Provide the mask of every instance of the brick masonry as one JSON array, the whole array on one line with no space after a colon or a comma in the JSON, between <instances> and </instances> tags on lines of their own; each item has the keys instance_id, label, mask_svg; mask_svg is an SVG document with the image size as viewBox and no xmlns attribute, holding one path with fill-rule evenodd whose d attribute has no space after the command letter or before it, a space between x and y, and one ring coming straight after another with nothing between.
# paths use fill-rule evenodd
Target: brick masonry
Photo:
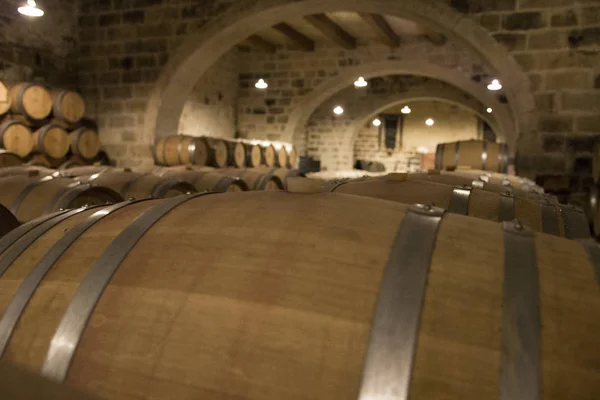
<instances>
[{"instance_id":1,"label":"brick masonry","mask_svg":"<svg viewBox=\"0 0 600 400\"><path fill-rule=\"evenodd\" d=\"M215 0L200 2L189 0L174 2L163 0L80 0L76 11L77 31L73 34L69 7L55 7L56 13L50 13L51 8L66 0L47 0L47 28L29 26L17 28L3 16L0 31L2 40L12 43L11 50L0 49L1 74L19 79L36 77L57 82L64 81L70 59L78 72L74 81L89 101L91 116L99 118L102 137L113 157L122 165L148 163L150 143L141 140L140 135L147 100L164 66L187 35L200 29L210 20L227 14L233 1ZM529 176L550 172L584 174L588 171L572 170L588 164L574 160L589 159L590 154L581 143L589 143L600 133L598 126L600 79L600 4L594 0L569 1L561 0L438 0L471 17L488 30L498 42L502 43L528 75L530 87L535 93L535 115L540 121L537 135L521 139L518 148L519 171ZM239 62L240 90L238 128L241 134L275 138L280 132L290 108L309 90L314 81L327 78L342 66L340 62L363 62L380 58L385 53L374 48L356 50L361 56L346 51L320 48L312 55L270 60L268 55L247 55L249 62ZM244 94L255 73L286 74L290 73L272 88L282 93L274 98ZM446 63L452 56L448 54L435 54L439 48L416 54L428 59L437 58L437 62ZM460 50L455 55L454 65L460 66L473 63L463 62ZM306 65L306 74L316 73L314 77L303 76L302 63ZM265 108L265 114L255 114L254 109ZM267 71L266 64L275 64L275 68ZM78 44L73 54L73 36Z\"/></svg>"}]
</instances>

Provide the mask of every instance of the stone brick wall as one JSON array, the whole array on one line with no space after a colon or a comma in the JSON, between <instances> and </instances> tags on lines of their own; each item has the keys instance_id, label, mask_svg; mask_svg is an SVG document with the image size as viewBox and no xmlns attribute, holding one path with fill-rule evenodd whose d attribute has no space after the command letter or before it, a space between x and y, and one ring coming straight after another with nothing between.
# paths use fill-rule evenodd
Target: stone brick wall
<instances>
[{"instance_id":1,"label":"stone brick wall","mask_svg":"<svg viewBox=\"0 0 600 400\"><path fill-rule=\"evenodd\" d=\"M22 81L39 81L50 85L74 87L76 82L76 78L69 62L76 46L77 26L75 2L70 0L46 0L39 3L46 15L41 18L32 18L21 15L17 11L17 7L26 2L1 2L0 7L0 80L13 84Z\"/></svg>"},{"instance_id":2,"label":"stone brick wall","mask_svg":"<svg viewBox=\"0 0 600 400\"><path fill-rule=\"evenodd\" d=\"M473 74L488 74L488 68L481 60L457 43L449 41L444 46L437 46L425 40L414 39L410 41L405 41L401 47L392 51L388 47L372 44L367 47L360 47L355 50L345 50L335 46L323 43L312 53L284 49L272 54L254 52L242 53L240 60L246 72L240 73L240 80L238 126L241 136L274 140L279 140L287 125L290 113L301 101L303 97L321 83L329 78L337 76L343 69L362 64L392 59L428 62L452 70L460 70L469 80ZM254 83L260 78L264 78L269 84L269 89L262 91L254 88ZM295 141L295 145L303 146L301 142ZM347 84L353 86L353 80Z\"/></svg>"},{"instance_id":3,"label":"stone brick wall","mask_svg":"<svg viewBox=\"0 0 600 400\"><path fill-rule=\"evenodd\" d=\"M238 51L234 49L224 56L200 78L187 100L180 118L179 133L194 136L206 136L235 137L236 129L238 82Z\"/></svg>"},{"instance_id":4,"label":"stone brick wall","mask_svg":"<svg viewBox=\"0 0 600 400\"><path fill-rule=\"evenodd\" d=\"M495 38L504 45L528 74L532 88L535 93L536 107L540 119L538 140L521 142L516 168L522 173L532 175L573 174L575 191L590 185L591 145L600 134L600 3L596 0L508 0L504 1L450 0L450 4L461 12L467 12L488 29Z\"/></svg>"}]
</instances>

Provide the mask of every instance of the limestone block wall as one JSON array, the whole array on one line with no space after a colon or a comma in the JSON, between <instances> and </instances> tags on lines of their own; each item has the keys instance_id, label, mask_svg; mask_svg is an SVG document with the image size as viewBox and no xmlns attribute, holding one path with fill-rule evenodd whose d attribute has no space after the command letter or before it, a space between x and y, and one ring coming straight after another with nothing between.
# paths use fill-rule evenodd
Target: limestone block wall
<instances>
[{"instance_id":1,"label":"limestone block wall","mask_svg":"<svg viewBox=\"0 0 600 400\"><path fill-rule=\"evenodd\" d=\"M32 18L21 15L17 11L17 6L24 2L1 2L0 7L0 80L11 84L21 81L36 81L52 85L61 86L75 87L77 82L75 72L71 67L70 61L76 46L77 30L76 3L69 0L47 0L40 4L44 10L45 16L41 18Z\"/></svg>"},{"instance_id":2,"label":"limestone block wall","mask_svg":"<svg viewBox=\"0 0 600 400\"><path fill-rule=\"evenodd\" d=\"M207 136L234 137L236 132L238 82L238 73L239 67L237 50L233 49L225 55L201 77L195 86L193 92L189 95L180 118L179 129L179 134L195 136Z\"/></svg>"}]
</instances>

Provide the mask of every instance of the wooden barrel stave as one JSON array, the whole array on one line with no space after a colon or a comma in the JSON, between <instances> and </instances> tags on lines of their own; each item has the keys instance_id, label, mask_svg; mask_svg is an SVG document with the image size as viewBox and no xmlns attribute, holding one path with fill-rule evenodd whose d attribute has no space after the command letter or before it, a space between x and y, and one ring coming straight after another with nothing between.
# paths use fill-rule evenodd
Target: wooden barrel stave
<instances>
[{"instance_id":1,"label":"wooden barrel stave","mask_svg":"<svg viewBox=\"0 0 600 400\"><path fill-rule=\"evenodd\" d=\"M249 189L245 182L238 178L221 174L216 170L205 170L193 169L190 167L177 167L163 168L159 167L152 172L156 175L162 177L175 179L188 182L193 185L198 192L203 192L208 191L219 192L248 191Z\"/></svg>"},{"instance_id":2,"label":"wooden barrel stave","mask_svg":"<svg viewBox=\"0 0 600 400\"><path fill-rule=\"evenodd\" d=\"M453 203L458 201L459 193L454 193L461 188L432 182L408 179L407 174L392 174L383 177L353 180L326 187L327 191L364 196L410 204L418 203L429 204L449 210L467 215L492 221L511 221L515 218L535 231L566 237L573 239L590 237L590 232L587 223L587 218L583 212L571 208L565 205L560 205L546 198L537 201L527 198L517 198L499 193L473 188L469 188L466 192L466 200L463 207L459 210L453 209ZM508 204L507 210L503 210L504 204Z\"/></svg>"},{"instance_id":3,"label":"wooden barrel stave","mask_svg":"<svg viewBox=\"0 0 600 400\"><path fill-rule=\"evenodd\" d=\"M288 158L289 162L288 163L288 168L293 169L298 167L298 156L296 148L293 146L292 145Z\"/></svg>"},{"instance_id":4,"label":"wooden barrel stave","mask_svg":"<svg viewBox=\"0 0 600 400\"><path fill-rule=\"evenodd\" d=\"M14 113L23 115L29 119L36 121L41 121L48 117L52 111L52 99L50 93L47 88L39 84L30 82L26 83L20 83L12 87L9 92L9 96L11 97L11 109Z\"/></svg>"},{"instance_id":5,"label":"wooden barrel stave","mask_svg":"<svg viewBox=\"0 0 600 400\"><path fill-rule=\"evenodd\" d=\"M268 167L275 167L277 162L276 159L276 155L277 153L274 146L270 144L263 144L265 145L261 145L262 155L262 164L266 165Z\"/></svg>"},{"instance_id":6,"label":"wooden barrel stave","mask_svg":"<svg viewBox=\"0 0 600 400\"><path fill-rule=\"evenodd\" d=\"M74 124L80 121L83 117L85 113L85 103L81 95L77 92L66 90L62 90L58 91L53 91L51 94L53 107L52 108L54 117L59 118L70 124Z\"/></svg>"},{"instance_id":7,"label":"wooden barrel stave","mask_svg":"<svg viewBox=\"0 0 600 400\"><path fill-rule=\"evenodd\" d=\"M33 133L34 150L37 152L53 159L61 159L65 157L69 150L70 143L68 133L62 128L58 126L49 124L40 128Z\"/></svg>"},{"instance_id":8,"label":"wooden barrel stave","mask_svg":"<svg viewBox=\"0 0 600 400\"><path fill-rule=\"evenodd\" d=\"M6 177L20 175L32 177L39 177L41 178L50 175L56 174L55 170L39 166L22 165L18 166L0 168L0 177Z\"/></svg>"},{"instance_id":9,"label":"wooden barrel stave","mask_svg":"<svg viewBox=\"0 0 600 400\"><path fill-rule=\"evenodd\" d=\"M245 141L246 142L242 142L245 150L246 160L246 166L250 168L257 168L261 166L262 160L262 151L260 145L250 143Z\"/></svg>"},{"instance_id":10,"label":"wooden barrel stave","mask_svg":"<svg viewBox=\"0 0 600 400\"><path fill-rule=\"evenodd\" d=\"M280 179L283 184L283 189L287 189L287 179L293 177L304 177L305 175L300 173L298 169L276 168L257 168L255 171L276 176Z\"/></svg>"},{"instance_id":11,"label":"wooden barrel stave","mask_svg":"<svg viewBox=\"0 0 600 400\"><path fill-rule=\"evenodd\" d=\"M24 163L23 162L20 157L16 154L10 151L2 149L0 149L0 168L12 167L21 165Z\"/></svg>"},{"instance_id":12,"label":"wooden barrel stave","mask_svg":"<svg viewBox=\"0 0 600 400\"><path fill-rule=\"evenodd\" d=\"M88 127L82 127L71 132L69 136L71 150L74 155L80 157L85 160L91 160L96 158L101 148L101 145L97 131Z\"/></svg>"},{"instance_id":13,"label":"wooden barrel stave","mask_svg":"<svg viewBox=\"0 0 600 400\"><path fill-rule=\"evenodd\" d=\"M5 119L0 125L0 147L1 147L14 153L21 158L28 156L33 150L34 144L31 129L25 124L23 122L16 119Z\"/></svg>"},{"instance_id":14,"label":"wooden barrel stave","mask_svg":"<svg viewBox=\"0 0 600 400\"><path fill-rule=\"evenodd\" d=\"M4 115L5 114L10 110L11 106L11 99L9 95L9 90L7 86L4 82L0 81L0 116Z\"/></svg>"},{"instance_id":15,"label":"wooden barrel stave","mask_svg":"<svg viewBox=\"0 0 600 400\"><path fill-rule=\"evenodd\" d=\"M128 399L132 393L151 393L158 397L200 397L205 399L252 396L266 400L300 398L352 399L358 396L380 284L397 231L407 212L407 207L396 203L345 195L296 195L288 193L205 195L182 204L164 216L145 233L122 261L115 262L116 271L93 309L69 366L65 383L114 400ZM511 254L501 225L450 214L442 218L430 260L409 391L416 398L488 399L499 396L503 366L503 317L511 317L503 307L504 254ZM600 322L597 285L588 255L580 243L545 235L534 236L540 291L540 372L543 398L587 399L597 390L600 372L588 366L598 364ZM83 278L115 238L143 212L160 203L155 200L132 204L112 213L81 234L44 277L21 316L6 349L5 357L34 371L40 371L54 335ZM5 309L24 279L71 225L68 219L53 228L9 267L6 275L0 278L0 309ZM249 255L246 235L231 235L232 231L268 232ZM244 379L232 379L230 358L222 356L236 348L236 368L244 368ZM286 247L286 271L282 274L279 261L273 258L273 249ZM303 231L290 234L290 209L297 210L297 222ZM80 214L80 222L94 213L90 209ZM394 358L390 362L410 363L411 358ZM243 222L235 210L247 210ZM243 258L244 268L234 268ZM402 343L392 354L406 346Z\"/></svg>"},{"instance_id":16,"label":"wooden barrel stave","mask_svg":"<svg viewBox=\"0 0 600 400\"><path fill-rule=\"evenodd\" d=\"M246 183L250 191L260 191L264 190L268 191L279 190L284 190L284 183L279 177L274 174L275 169L268 170L262 169L247 169L226 168L217 170L222 174L239 178Z\"/></svg>"},{"instance_id":17,"label":"wooden barrel stave","mask_svg":"<svg viewBox=\"0 0 600 400\"><path fill-rule=\"evenodd\" d=\"M81 183L68 178L48 176L41 178L37 177L33 178L22 175L0 178L0 203L11 210L20 222L26 222L62 209L68 209L80 207L87 205L100 205L110 202L118 202L124 200L119 194L107 188L81 184Z\"/></svg>"}]
</instances>

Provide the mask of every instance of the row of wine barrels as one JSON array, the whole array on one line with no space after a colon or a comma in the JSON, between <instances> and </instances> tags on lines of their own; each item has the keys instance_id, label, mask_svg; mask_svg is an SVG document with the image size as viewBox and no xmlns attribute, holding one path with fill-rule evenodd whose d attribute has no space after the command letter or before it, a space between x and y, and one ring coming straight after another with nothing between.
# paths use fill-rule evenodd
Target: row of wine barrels
<instances>
[{"instance_id":1,"label":"row of wine barrels","mask_svg":"<svg viewBox=\"0 0 600 400\"><path fill-rule=\"evenodd\" d=\"M1 238L8 233L19 226L20 224L16 217L14 216L12 212L2 205L0 203L0 238Z\"/></svg>"},{"instance_id":2,"label":"row of wine barrels","mask_svg":"<svg viewBox=\"0 0 600 400\"><path fill-rule=\"evenodd\" d=\"M509 150L506 144L476 140L471 140L467 141L462 141L438 144L436 149L435 164L435 169L444 169L448 167L454 167L467 166L476 169L506 173L508 169Z\"/></svg>"},{"instance_id":3,"label":"row of wine barrels","mask_svg":"<svg viewBox=\"0 0 600 400\"><path fill-rule=\"evenodd\" d=\"M61 119L69 123L76 123L83 118L85 111L85 102L79 93L67 90L58 90L52 92L43 85L31 82L19 83L8 90L6 85L0 81L0 115L4 114L10 110L14 113L23 116L32 121L41 121L47 118L52 114L56 118Z\"/></svg>"},{"instance_id":4,"label":"row of wine barrels","mask_svg":"<svg viewBox=\"0 0 600 400\"><path fill-rule=\"evenodd\" d=\"M87 184L67 178L48 176L43 177L26 175L0 177L0 203L6 207L23 223L59 210L77 208L86 205L100 205L109 202L114 203L123 201L123 197L109 188Z\"/></svg>"},{"instance_id":5,"label":"row of wine barrels","mask_svg":"<svg viewBox=\"0 0 600 400\"><path fill-rule=\"evenodd\" d=\"M192 184L198 192L212 191L214 192L249 191L247 183L239 178L225 175L218 173L219 170L202 170L194 169L189 166L176 166L172 167L156 167L151 173L161 177L180 180Z\"/></svg>"},{"instance_id":6,"label":"row of wine barrels","mask_svg":"<svg viewBox=\"0 0 600 400\"><path fill-rule=\"evenodd\" d=\"M7 167L17 166L23 164L23 162L19 156L12 152L2 149L0 149L0 168Z\"/></svg>"},{"instance_id":7,"label":"row of wine barrels","mask_svg":"<svg viewBox=\"0 0 600 400\"><path fill-rule=\"evenodd\" d=\"M330 193L248 192L187 195L169 199L146 199L104 207L63 212L15 230L0 241L0 263L6 270L0 279L0 335L0 356L54 381L111 400L136 398L193 399L254 398L264 400L299 399L499 399L544 399L595 400L600 389L600 298L595 272L600 265L590 244L532 232L517 223L502 224L444 212L434 207L416 206L359 196Z\"/></svg>"},{"instance_id":8,"label":"row of wine barrels","mask_svg":"<svg viewBox=\"0 0 600 400\"><path fill-rule=\"evenodd\" d=\"M217 168L224 168L228 166L239 168L256 168L263 164L269 167L279 166L284 167L295 165L296 153L292 147L289 153L284 144L268 144L263 145L244 140L231 140L209 137L192 137L184 135L174 135L159 138L154 148L154 156L156 164L168 166L185 165L211 166Z\"/></svg>"},{"instance_id":9,"label":"row of wine barrels","mask_svg":"<svg viewBox=\"0 0 600 400\"><path fill-rule=\"evenodd\" d=\"M126 199L131 198L137 199L150 197L159 198L165 198L177 196L188 193L196 193L197 191L192 184L178 179L164 178L150 174L145 174L133 172L129 169L125 169L103 166L86 166L84 167L76 167L64 170L60 172L61 176L75 179L84 182L112 189Z\"/></svg>"},{"instance_id":10,"label":"row of wine barrels","mask_svg":"<svg viewBox=\"0 0 600 400\"><path fill-rule=\"evenodd\" d=\"M4 399L21 400L99 400L101 399L83 391L74 389L51 380L17 365L4 361L0 361L0 397Z\"/></svg>"},{"instance_id":11,"label":"row of wine barrels","mask_svg":"<svg viewBox=\"0 0 600 400\"><path fill-rule=\"evenodd\" d=\"M13 152L22 158L26 157L34 151L51 158L58 159L65 157L70 150L75 155L87 160L93 160L98 154L101 147L97 131L86 127L79 128L73 131L69 134L64 128L57 124L51 123L43 126L32 133L31 129L25 122L18 119L5 119L0 125L0 147Z\"/></svg>"},{"instance_id":12,"label":"row of wine barrels","mask_svg":"<svg viewBox=\"0 0 600 400\"><path fill-rule=\"evenodd\" d=\"M586 239L591 237L587 218L584 211L567 205L563 205L546 197L542 197L537 200L515 196L512 190L506 189L501 193L464 185L455 186L433 182L429 178L436 175L395 173L386 176L352 180L325 187L326 191L364 196L410 204L417 203L430 204L444 209L450 212L498 222L511 221L516 218L522 223L535 231L573 239Z\"/></svg>"}]
</instances>

